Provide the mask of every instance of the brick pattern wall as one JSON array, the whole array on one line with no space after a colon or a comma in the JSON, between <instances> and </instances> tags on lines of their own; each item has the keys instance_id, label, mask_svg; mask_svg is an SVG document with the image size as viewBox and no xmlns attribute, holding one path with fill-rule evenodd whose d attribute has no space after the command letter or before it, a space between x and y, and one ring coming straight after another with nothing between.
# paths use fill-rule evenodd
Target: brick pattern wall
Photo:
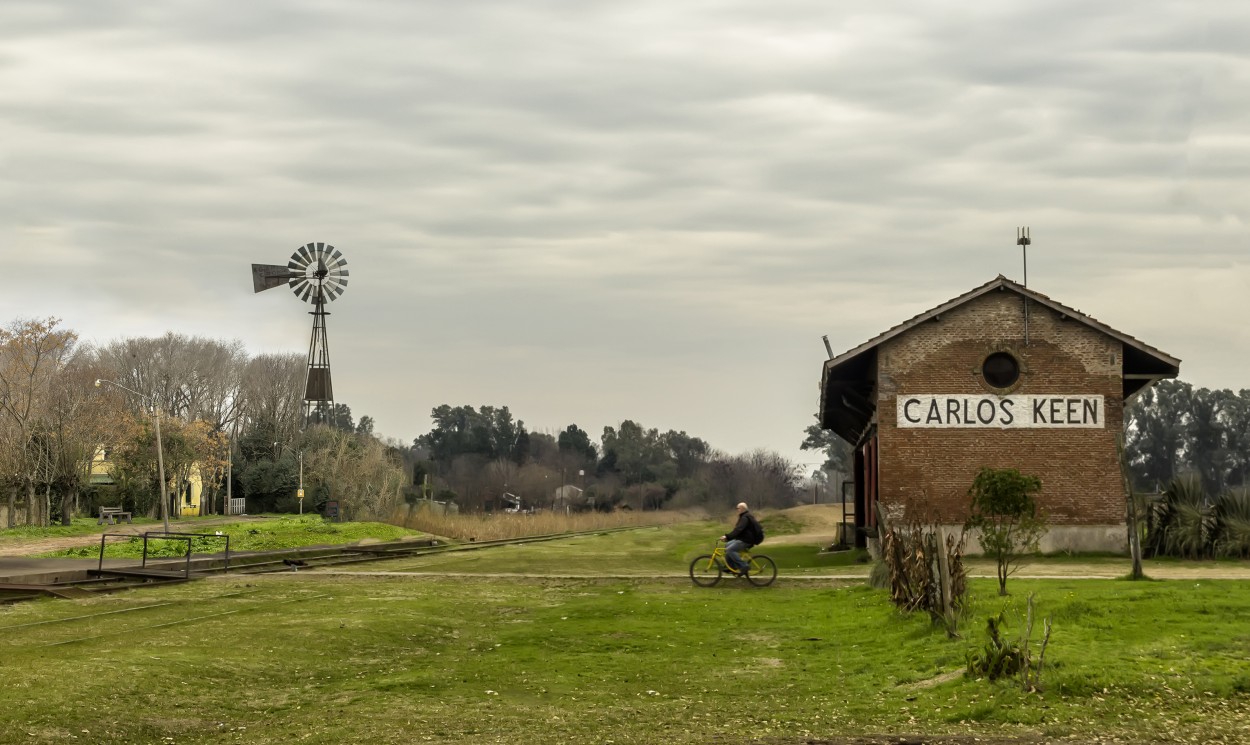
<instances>
[{"instance_id":1,"label":"brick pattern wall","mask_svg":"<svg viewBox=\"0 0 1250 745\"><path fill-rule=\"evenodd\" d=\"M1039 501L1053 525L1123 525L1125 500L1115 441L1123 426L1122 375L1122 343L1078 322L1061 320L1058 314L1033 302L1029 306L1029 345L1024 344L1024 299L1011 292L991 292L883 344L879 351L878 428L880 443L880 498L884 506L944 523L960 523L968 516L968 488L980 467L1012 467L1043 480ZM995 351L1009 351L1021 364L1021 378L1008 392L1015 394L1101 394L1105 402L1105 429L999 429L897 428L896 400L899 395L1004 393L987 385L981 373L982 360Z\"/></svg>"}]
</instances>

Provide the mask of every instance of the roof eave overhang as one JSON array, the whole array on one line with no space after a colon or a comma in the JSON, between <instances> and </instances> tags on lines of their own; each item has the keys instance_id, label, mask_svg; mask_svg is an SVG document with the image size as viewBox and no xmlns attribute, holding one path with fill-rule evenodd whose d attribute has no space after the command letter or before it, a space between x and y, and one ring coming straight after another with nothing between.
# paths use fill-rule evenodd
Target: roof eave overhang
<instances>
[{"instance_id":1,"label":"roof eave overhang","mask_svg":"<svg viewBox=\"0 0 1250 745\"><path fill-rule=\"evenodd\" d=\"M822 428L829 430L851 443L855 443L875 417L876 409L874 391L877 353L875 347L866 349L858 353L848 353L825 363L822 374L819 420Z\"/></svg>"}]
</instances>

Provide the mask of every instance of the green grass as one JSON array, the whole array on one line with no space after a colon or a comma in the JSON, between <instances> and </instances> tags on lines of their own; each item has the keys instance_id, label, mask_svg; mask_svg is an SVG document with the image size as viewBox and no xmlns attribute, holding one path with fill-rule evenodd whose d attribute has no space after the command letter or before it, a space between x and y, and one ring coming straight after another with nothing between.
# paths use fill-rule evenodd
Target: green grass
<instances>
[{"instance_id":1,"label":"green grass","mask_svg":"<svg viewBox=\"0 0 1250 745\"><path fill-rule=\"evenodd\" d=\"M97 525L97 518L92 517L73 518L71 526L65 526L58 524L46 527L36 526L22 526L0 529L0 545L22 541L37 539L87 535L98 533L109 526ZM135 517L134 524L145 524L158 523L161 521L148 518Z\"/></svg>"},{"instance_id":2,"label":"green grass","mask_svg":"<svg viewBox=\"0 0 1250 745\"><path fill-rule=\"evenodd\" d=\"M1250 583L1230 581L1011 580L1007 599L998 597L994 580L974 580L964 639L950 640L923 615L899 615L884 594L856 582L786 582L762 589L731 582L706 590L682 578L689 557L708 549L722 524L702 523L350 566L343 571L232 577L81 600L39 601L0 608L0 652L8 693L0 714L0 742L88 742L416 743L787 743L868 733L948 734L1045 738L1244 742L1250 725L1250 631ZM1013 635L1028 593L1055 624L1041 693L1023 693L1017 685L943 675L963 669L966 652L983 644L984 619L1007 606ZM778 545L769 554L809 569L816 551ZM613 578L626 565L670 576ZM601 574L598 579L558 579L560 574ZM533 573L535 577L493 577L500 571Z\"/></svg>"},{"instance_id":3,"label":"green grass","mask_svg":"<svg viewBox=\"0 0 1250 745\"><path fill-rule=\"evenodd\" d=\"M333 545L354 543L363 540L393 541L423 535L419 532L383 523L359 522L329 522L316 515L304 515L208 525L199 530L185 532L222 533L229 536L231 552L278 550L320 545ZM114 540L106 544L105 558L138 558L142 556L143 544L140 537L128 540ZM173 540L149 540L149 556L183 556L186 552L186 542ZM43 554L52 557L94 558L99 555L99 543ZM195 538L192 547L193 553L214 553L224 550L224 542L216 538Z\"/></svg>"},{"instance_id":4,"label":"green grass","mask_svg":"<svg viewBox=\"0 0 1250 745\"><path fill-rule=\"evenodd\" d=\"M399 571L442 571L487 574L600 575L685 576L691 561L697 556L711 552L725 525L715 522L698 522L586 535L554 542L513 545L396 560L387 563L387 569ZM866 572L866 565L855 563L854 552L822 554L817 545L769 545L767 541L757 550L774 558L781 572L808 573L827 568L833 571L849 567L858 573Z\"/></svg>"}]
</instances>

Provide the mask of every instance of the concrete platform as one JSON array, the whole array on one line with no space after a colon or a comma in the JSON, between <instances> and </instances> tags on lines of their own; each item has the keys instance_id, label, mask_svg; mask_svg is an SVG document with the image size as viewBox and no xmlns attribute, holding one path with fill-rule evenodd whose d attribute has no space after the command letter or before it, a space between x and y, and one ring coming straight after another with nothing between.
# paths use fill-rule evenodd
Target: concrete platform
<instances>
[{"instance_id":1,"label":"concrete platform","mask_svg":"<svg viewBox=\"0 0 1250 745\"><path fill-rule=\"evenodd\" d=\"M0 584L15 584L46 585L86 580L90 577L89 572L99 567L98 559L8 557L0 557ZM112 568L137 565L138 561L126 559L109 559L104 562L105 568Z\"/></svg>"}]
</instances>

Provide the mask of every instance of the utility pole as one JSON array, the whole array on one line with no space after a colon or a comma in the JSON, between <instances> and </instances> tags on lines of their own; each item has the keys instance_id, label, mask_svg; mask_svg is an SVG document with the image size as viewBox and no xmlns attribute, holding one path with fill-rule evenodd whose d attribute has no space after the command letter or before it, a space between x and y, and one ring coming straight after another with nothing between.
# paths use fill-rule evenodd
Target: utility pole
<instances>
[{"instance_id":1,"label":"utility pole","mask_svg":"<svg viewBox=\"0 0 1250 745\"><path fill-rule=\"evenodd\" d=\"M155 425L156 446L158 463L158 473L160 484L160 511L165 534L170 532L169 517L169 502L163 462L163 450L159 411L154 400L135 390L111 380L97 379L95 383L95 388L101 388L103 384L108 384L138 396L144 403L150 406Z\"/></svg>"},{"instance_id":2,"label":"utility pole","mask_svg":"<svg viewBox=\"0 0 1250 745\"><path fill-rule=\"evenodd\" d=\"M232 436L228 442L228 448L227 469L226 482L227 490L226 501L223 507L222 515L230 515L232 503L232 466L233 438Z\"/></svg>"}]
</instances>

